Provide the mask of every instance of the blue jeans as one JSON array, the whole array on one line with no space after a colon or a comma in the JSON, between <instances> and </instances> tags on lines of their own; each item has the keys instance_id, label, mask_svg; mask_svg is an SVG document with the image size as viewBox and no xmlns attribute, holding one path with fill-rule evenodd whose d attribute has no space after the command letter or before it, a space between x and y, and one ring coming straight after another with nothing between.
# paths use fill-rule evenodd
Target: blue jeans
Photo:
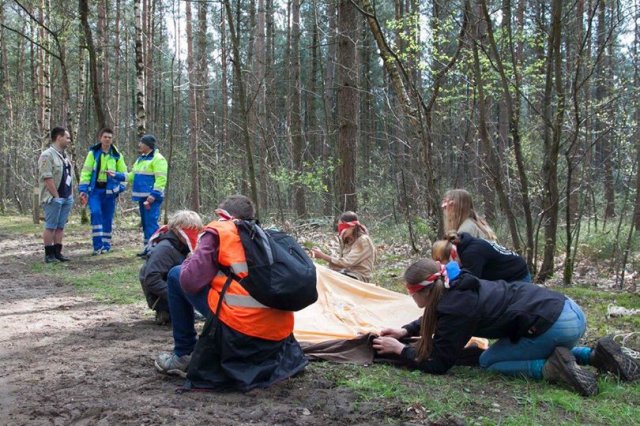
<instances>
[{"instance_id":1,"label":"blue jeans","mask_svg":"<svg viewBox=\"0 0 640 426\"><path fill-rule=\"evenodd\" d=\"M160 208L163 200L155 200L149 207L149 209L145 208L144 204L144 200L139 201L139 209L143 231L144 243L145 247L147 244L149 239L159 228L158 222L160 214Z\"/></svg>"},{"instance_id":2,"label":"blue jeans","mask_svg":"<svg viewBox=\"0 0 640 426\"><path fill-rule=\"evenodd\" d=\"M45 222L44 227L49 230L64 229L73 204L73 197L65 198L55 198L42 205L45 217Z\"/></svg>"},{"instance_id":3,"label":"blue jeans","mask_svg":"<svg viewBox=\"0 0 640 426\"><path fill-rule=\"evenodd\" d=\"M523 375L537 379L542 379L542 368L546 360L558 345L570 348L579 361L584 360L585 352L590 352L589 348L573 347L583 335L586 329L586 318L580 307L572 300L567 298L560 316L552 326L544 333L533 338L523 337L513 344L509 338L501 338L480 356L480 367L508 375Z\"/></svg>"},{"instance_id":4,"label":"blue jeans","mask_svg":"<svg viewBox=\"0 0 640 426\"><path fill-rule=\"evenodd\" d=\"M190 294L184 292L179 282L181 265L173 267L170 271L167 278L168 292L168 301L173 331L174 345L174 353L178 356L189 354L193 351L196 343L196 333L194 323L194 308L204 315L207 316L211 314L208 303L207 298L210 287L208 286L204 288L198 293L194 295Z\"/></svg>"},{"instance_id":5,"label":"blue jeans","mask_svg":"<svg viewBox=\"0 0 640 426\"><path fill-rule=\"evenodd\" d=\"M106 194L106 189L94 188L89 197L88 203L91 214L92 235L93 251L104 249L108 251L111 247L112 231L112 226L116 203L116 196Z\"/></svg>"}]
</instances>

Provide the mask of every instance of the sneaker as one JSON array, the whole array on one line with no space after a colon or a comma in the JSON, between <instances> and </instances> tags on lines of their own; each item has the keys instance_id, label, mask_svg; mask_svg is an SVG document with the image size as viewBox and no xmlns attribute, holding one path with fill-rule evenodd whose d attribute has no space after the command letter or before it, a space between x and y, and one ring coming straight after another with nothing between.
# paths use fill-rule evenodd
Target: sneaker
<instances>
[{"instance_id":1,"label":"sneaker","mask_svg":"<svg viewBox=\"0 0 640 426\"><path fill-rule=\"evenodd\" d=\"M99 250L94 250L91 255L94 256L96 256L102 254L102 249L97 249Z\"/></svg>"},{"instance_id":2,"label":"sneaker","mask_svg":"<svg viewBox=\"0 0 640 426\"><path fill-rule=\"evenodd\" d=\"M184 355L179 357L172 352L162 352L157 357L155 361L155 367L159 372L171 375L175 375L186 378L188 368L191 357L191 355Z\"/></svg>"},{"instance_id":3,"label":"sneaker","mask_svg":"<svg viewBox=\"0 0 640 426\"><path fill-rule=\"evenodd\" d=\"M611 336L607 336L599 339L591 355L590 363L601 371L610 372L618 376L624 381L633 381L640 378L640 364L632 358L622 352L621 347L615 342Z\"/></svg>"},{"instance_id":4,"label":"sneaker","mask_svg":"<svg viewBox=\"0 0 640 426\"><path fill-rule=\"evenodd\" d=\"M170 313L167 311L161 310L157 310L155 316L155 323L158 325L163 325L170 324L171 322Z\"/></svg>"},{"instance_id":5,"label":"sneaker","mask_svg":"<svg viewBox=\"0 0 640 426\"><path fill-rule=\"evenodd\" d=\"M558 346L544 364L542 371L543 377L550 382L568 385L572 389L576 391L583 396L590 396L598 393L598 386L595 376L589 371L578 366L575 358L571 353L569 349L565 347Z\"/></svg>"}]
</instances>

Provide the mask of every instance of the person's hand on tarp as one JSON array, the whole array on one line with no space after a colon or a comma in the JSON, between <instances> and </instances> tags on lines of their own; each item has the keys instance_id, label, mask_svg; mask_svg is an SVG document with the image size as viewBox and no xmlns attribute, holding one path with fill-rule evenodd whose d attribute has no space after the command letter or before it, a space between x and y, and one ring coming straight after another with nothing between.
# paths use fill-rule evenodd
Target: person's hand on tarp
<instances>
[{"instance_id":1,"label":"person's hand on tarp","mask_svg":"<svg viewBox=\"0 0 640 426\"><path fill-rule=\"evenodd\" d=\"M407 329L403 328L386 328L382 330L381 330L379 334L379 336L384 337L391 337L396 339L399 340L405 337L408 333Z\"/></svg>"},{"instance_id":2,"label":"person's hand on tarp","mask_svg":"<svg viewBox=\"0 0 640 426\"><path fill-rule=\"evenodd\" d=\"M405 345L393 337L382 336L376 338L372 340L373 345L373 349L380 355L384 355L395 354L400 355L404 349Z\"/></svg>"}]
</instances>

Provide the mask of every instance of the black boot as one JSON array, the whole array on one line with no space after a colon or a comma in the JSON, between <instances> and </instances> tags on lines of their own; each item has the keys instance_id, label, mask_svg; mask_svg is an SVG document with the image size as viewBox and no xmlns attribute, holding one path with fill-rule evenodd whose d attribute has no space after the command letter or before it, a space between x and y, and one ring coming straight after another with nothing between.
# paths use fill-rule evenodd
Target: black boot
<instances>
[{"instance_id":1,"label":"black boot","mask_svg":"<svg viewBox=\"0 0 640 426\"><path fill-rule=\"evenodd\" d=\"M591 354L590 363L600 371L610 372L618 376L624 381L633 381L640 378L640 363L629 356L622 352L621 347L615 342L611 336L600 338Z\"/></svg>"},{"instance_id":2,"label":"black boot","mask_svg":"<svg viewBox=\"0 0 640 426\"><path fill-rule=\"evenodd\" d=\"M54 254L55 258L62 262L65 262L70 261L70 258L69 258L65 256L61 253L62 248L62 244L54 244Z\"/></svg>"},{"instance_id":3,"label":"black boot","mask_svg":"<svg viewBox=\"0 0 640 426\"><path fill-rule=\"evenodd\" d=\"M56 258L55 253L55 248L52 244L51 246L45 246L45 257L44 259L45 263L56 263L60 260Z\"/></svg>"},{"instance_id":4,"label":"black boot","mask_svg":"<svg viewBox=\"0 0 640 426\"><path fill-rule=\"evenodd\" d=\"M542 372L544 379L553 383L557 383L566 385L579 393L583 396L590 396L598 393L598 386L595 376L589 371L578 366L575 358L568 348L558 346L546 361L543 367Z\"/></svg>"}]
</instances>

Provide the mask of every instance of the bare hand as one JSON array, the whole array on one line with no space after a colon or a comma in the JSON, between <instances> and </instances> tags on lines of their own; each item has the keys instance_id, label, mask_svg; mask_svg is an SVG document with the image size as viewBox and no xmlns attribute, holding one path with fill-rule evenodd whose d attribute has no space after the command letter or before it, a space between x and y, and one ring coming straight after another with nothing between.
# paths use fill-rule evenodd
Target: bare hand
<instances>
[{"instance_id":1,"label":"bare hand","mask_svg":"<svg viewBox=\"0 0 640 426\"><path fill-rule=\"evenodd\" d=\"M407 336L408 332L407 329L403 328L386 328L382 330L381 330L379 334L379 335L385 337L383 336L391 337L397 339L401 339Z\"/></svg>"},{"instance_id":2,"label":"bare hand","mask_svg":"<svg viewBox=\"0 0 640 426\"><path fill-rule=\"evenodd\" d=\"M318 247L313 247L311 250L312 257L317 258L323 259L324 260L328 260L329 256L328 256L321 251Z\"/></svg>"},{"instance_id":3,"label":"bare hand","mask_svg":"<svg viewBox=\"0 0 640 426\"><path fill-rule=\"evenodd\" d=\"M116 172L112 170L108 170L107 169L106 174L109 176L113 178L114 177L115 177Z\"/></svg>"},{"instance_id":4,"label":"bare hand","mask_svg":"<svg viewBox=\"0 0 640 426\"><path fill-rule=\"evenodd\" d=\"M81 205L85 207L88 201L88 197L86 193L80 193L80 197Z\"/></svg>"},{"instance_id":5,"label":"bare hand","mask_svg":"<svg viewBox=\"0 0 640 426\"><path fill-rule=\"evenodd\" d=\"M377 353L382 355L389 354L395 354L400 355L403 350L405 345L400 342L392 337L378 337L373 340L373 347L377 352Z\"/></svg>"},{"instance_id":6,"label":"bare hand","mask_svg":"<svg viewBox=\"0 0 640 426\"><path fill-rule=\"evenodd\" d=\"M146 200L149 204L149 205L153 203L155 200L156 199L152 196L150 195L148 196L147 196Z\"/></svg>"}]
</instances>

